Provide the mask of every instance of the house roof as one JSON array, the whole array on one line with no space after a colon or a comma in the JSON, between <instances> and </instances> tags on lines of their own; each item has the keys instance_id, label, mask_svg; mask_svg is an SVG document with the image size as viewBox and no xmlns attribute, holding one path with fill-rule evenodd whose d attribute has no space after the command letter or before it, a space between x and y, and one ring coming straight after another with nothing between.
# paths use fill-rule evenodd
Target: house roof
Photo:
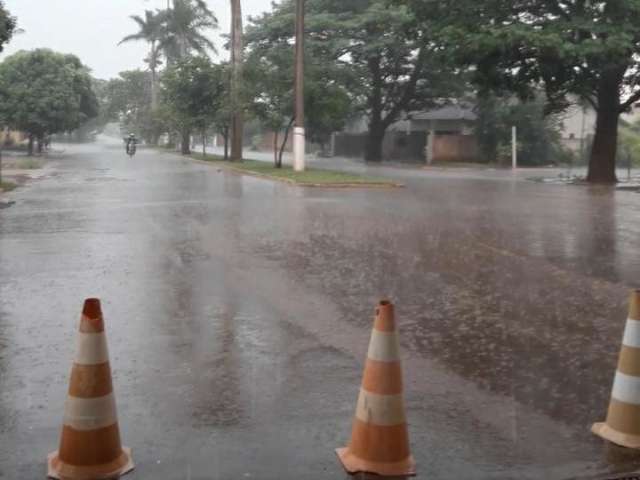
<instances>
[{"instance_id":1,"label":"house roof","mask_svg":"<svg viewBox=\"0 0 640 480\"><path fill-rule=\"evenodd\" d=\"M476 121L477 116L471 107L457 104L458 105L449 105L427 111L417 112L413 112L410 116L412 120L461 120Z\"/></svg>"}]
</instances>

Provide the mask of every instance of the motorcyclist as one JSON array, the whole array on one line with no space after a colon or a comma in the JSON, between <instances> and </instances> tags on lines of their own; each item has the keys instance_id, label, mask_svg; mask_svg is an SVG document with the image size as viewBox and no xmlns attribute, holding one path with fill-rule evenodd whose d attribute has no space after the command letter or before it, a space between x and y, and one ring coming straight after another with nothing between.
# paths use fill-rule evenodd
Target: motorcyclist
<instances>
[{"instance_id":1,"label":"motorcyclist","mask_svg":"<svg viewBox=\"0 0 640 480\"><path fill-rule=\"evenodd\" d=\"M126 153L129 154L131 146L135 147L137 144L137 139L134 133L130 133L128 137L126 139Z\"/></svg>"}]
</instances>

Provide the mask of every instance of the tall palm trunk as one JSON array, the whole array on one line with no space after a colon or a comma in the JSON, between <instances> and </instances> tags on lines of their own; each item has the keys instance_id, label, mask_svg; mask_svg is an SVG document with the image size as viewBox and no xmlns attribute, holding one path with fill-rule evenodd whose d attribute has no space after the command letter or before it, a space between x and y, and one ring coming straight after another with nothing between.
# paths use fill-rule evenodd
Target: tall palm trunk
<instances>
[{"instance_id":1,"label":"tall palm trunk","mask_svg":"<svg viewBox=\"0 0 640 480\"><path fill-rule=\"evenodd\" d=\"M240 85L242 78L242 57L243 51L242 26L241 5L240 0L231 0L231 68L231 95L233 114L232 112L231 133L231 161L241 161L243 154L242 150L243 146L243 121L242 106L240 100Z\"/></svg>"},{"instance_id":2,"label":"tall palm trunk","mask_svg":"<svg viewBox=\"0 0 640 480\"><path fill-rule=\"evenodd\" d=\"M150 60L149 64L151 73L151 107L152 111L157 110L158 104L157 79L157 48L156 41L152 41L151 44Z\"/></svg>"}]
</instances>

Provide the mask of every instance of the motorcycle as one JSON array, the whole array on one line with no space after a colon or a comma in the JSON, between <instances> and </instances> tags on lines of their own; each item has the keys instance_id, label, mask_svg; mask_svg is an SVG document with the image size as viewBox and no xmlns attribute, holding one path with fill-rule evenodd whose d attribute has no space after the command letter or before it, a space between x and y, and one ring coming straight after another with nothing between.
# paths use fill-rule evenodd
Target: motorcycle
<instances>
[{"instance_id":1,"label":"motorcycle","mask_svg":"<svg viewBox=\"0 0 640 480\"><path fill-rule=\"evenodd\" d=\"M137 148L135 143L132 143L127 146L127 154L131 157L129 158L133 158L133 157L136 153Z\"/></svg>"}]
</instances>

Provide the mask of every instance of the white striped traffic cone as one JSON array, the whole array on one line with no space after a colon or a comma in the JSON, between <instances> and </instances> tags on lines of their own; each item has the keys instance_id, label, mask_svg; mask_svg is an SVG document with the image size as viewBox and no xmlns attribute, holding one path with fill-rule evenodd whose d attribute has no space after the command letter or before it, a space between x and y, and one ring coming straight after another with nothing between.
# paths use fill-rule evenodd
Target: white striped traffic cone
<instances>
[{"instance_id":1,"label":"white striped traffic cone","mask_svg":"<svg viewBox=\"0 0 640 480\"><path fill-rule=\"evenodd\" d=\"M351 440L348 447L335 450L348 473L367 472L388 476L415 475L415 463L410 453L408 432L404 409L402 375L399 352L399 345L395 322L393 305L388 301L381 301L377 309L362 382L353 423Z\"/></svg>"},{"instance_id":2,"label":"white striped traffic cone","mask_svg":"<svg viewBox=\"0 0 640 480\"><path fill-rule=\"evenodd\" d=\"M640 290L631 292L629 312L629 316L626 323L617 369L614 380L606 422L596 423L592 426L592 432L615 444L630 448L640 448Z\"/></svg>"},{"instance_id":3,"label":"white striped traffic cone","mask_svg":"<svg viewBox=\"0 0 640 480\"><path fill-rule=\"evenodd\" d=\"M67 480L98 480L118 478L134 468L129 449L121 447L108 353L100 302L98 299L86 299L82 313L77 341L76 354L72 368L68 395L65 405L64 418L59 450L48 455L48 476L56 479Z\"/></svg>"}]
</instances>

